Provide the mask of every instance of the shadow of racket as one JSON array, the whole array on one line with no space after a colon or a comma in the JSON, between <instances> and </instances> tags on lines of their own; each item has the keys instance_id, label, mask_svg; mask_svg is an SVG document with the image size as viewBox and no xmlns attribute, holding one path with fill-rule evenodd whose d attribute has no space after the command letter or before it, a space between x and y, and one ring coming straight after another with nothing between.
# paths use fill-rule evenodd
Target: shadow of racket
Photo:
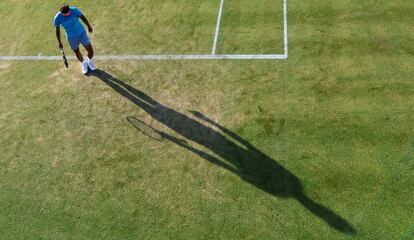
<instances>
[{"instance_id":1,"label":"shadow of racket","mask_svg":"<svg viewBox=\"0 0 414 240\"><path fill-rule=\"evenodd\" d=\"M163 135L165 135L164 134L154 128L142 121L137 119L134 117L127 117L128 122L133 126L140 132L146 136L153 139L154 140L158 141L162 141L165 139Z\"/></svg>"}]
</instances>

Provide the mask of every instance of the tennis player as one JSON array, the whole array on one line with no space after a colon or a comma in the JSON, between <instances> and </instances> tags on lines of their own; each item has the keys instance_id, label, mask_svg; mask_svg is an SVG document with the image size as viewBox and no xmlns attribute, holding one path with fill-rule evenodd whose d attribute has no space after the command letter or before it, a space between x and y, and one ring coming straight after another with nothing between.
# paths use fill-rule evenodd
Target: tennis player
<instances>
[{"instance_id":1,"label":"tennis player","mask_svg":"<svg viewBox=\"0 0 414 240\"><path fill-rule=\"evenodd\" d=\"M75 54L77 58L81 63L82 67L82 73L87 74L89 69L92 71L96 70L93 60L94 51L90 40L85 29L81 23L80 24L79 18L85 23L88 28L88 32L92 34L93 29L86 17L82 13L80 10L75 7L71 7L67 4L63 4L61 7L59 12L55 15L54 20L54 26L56 30L56 36L58 40L60 50L64 48L61 41L60 25L62 25L65 30L67 39L71 49ZM88 58L84 59L82 54L79 49L81 43L88 52Z\"/></svg>"}]
</instances>

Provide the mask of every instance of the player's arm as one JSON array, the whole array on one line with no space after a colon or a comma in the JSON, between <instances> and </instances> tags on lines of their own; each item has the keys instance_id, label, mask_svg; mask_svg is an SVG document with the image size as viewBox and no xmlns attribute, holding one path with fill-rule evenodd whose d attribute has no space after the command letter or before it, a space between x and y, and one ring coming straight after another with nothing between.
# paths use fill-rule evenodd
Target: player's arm
<instances>
[{"instance_id":1,"label":"player's arm","mask_svg":"<svg viewBox=\"0 0 414 240\"><path fill-rule=\"evenodd\" d=\"M63 45L61 41L61 33L60 28L59 26L55 28L56 30L56 36L59 44L59 48L62 49L63 49Z\"/></svg>"},{"instance_id":2,"label":"player's arm","mask_svg":"<svg viewBox=\"0 0 414 240\"><path fill-rule=\"evenodd\" d=\"M81 15L79 18L87 25L89 33L92 33L93 31L93 29L88 20L84 15Z\"/></svg>"}]
</instances>

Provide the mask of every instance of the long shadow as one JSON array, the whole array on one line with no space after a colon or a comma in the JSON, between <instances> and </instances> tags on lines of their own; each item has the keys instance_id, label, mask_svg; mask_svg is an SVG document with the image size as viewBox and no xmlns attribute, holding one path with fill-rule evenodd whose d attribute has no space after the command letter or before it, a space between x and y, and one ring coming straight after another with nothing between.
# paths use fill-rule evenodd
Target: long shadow
<instances>
[{"instance_id":1,"label":"long shadow","mask_svg":"<svg viewBox=\"0 0 414 240\"><path fill-rule=\"evenodd\" d=\"M156 130L162 137L190 151L204 159L210 162L226 169L236 174L246 182L276 197L291 198L295 199L311 212L327 223L331 227L343 233L351 235L356 233L355 229L344 219L326 207L312 200L303 192L303 188L300 181L295 175L249 143L238 135L215 122L198 112L194 111L191 112L194 117L200 119L198 121L163 105L153 99L142 91L138 90L122 81L101 70L97 70L90 75L98 78L108 85L114 90L138 106L155 119L184 138L185 140L180 139L163 132ZM185 139L200 144L222 158L221 160L211 154L195 148L187 144ZM216 127L222 131L220 132L202 123L203 121Z\"/></svg>"}]
</instances>

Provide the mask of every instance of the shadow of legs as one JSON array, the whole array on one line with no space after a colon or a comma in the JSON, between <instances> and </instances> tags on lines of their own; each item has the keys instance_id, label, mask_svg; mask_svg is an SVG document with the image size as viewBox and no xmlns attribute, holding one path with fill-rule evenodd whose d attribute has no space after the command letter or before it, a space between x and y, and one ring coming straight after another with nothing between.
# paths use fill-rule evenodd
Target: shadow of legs
<instances>
[{"instance_id":1,"label":"shadow of legs","mask_svg":"<svg viewBox=\"0 0 414 240\"><path fill-rule=\"evenodd\" d=\"M301 192L301 193L296 194L295 198L306 208L321 219L325 221L327 224L336 229L348 235L355 235L356 233L355 229L344 219L336 214L332 211L326 207L325 207L320 204L315 202L311 199Z\"/></svg>"}]
</instances>

